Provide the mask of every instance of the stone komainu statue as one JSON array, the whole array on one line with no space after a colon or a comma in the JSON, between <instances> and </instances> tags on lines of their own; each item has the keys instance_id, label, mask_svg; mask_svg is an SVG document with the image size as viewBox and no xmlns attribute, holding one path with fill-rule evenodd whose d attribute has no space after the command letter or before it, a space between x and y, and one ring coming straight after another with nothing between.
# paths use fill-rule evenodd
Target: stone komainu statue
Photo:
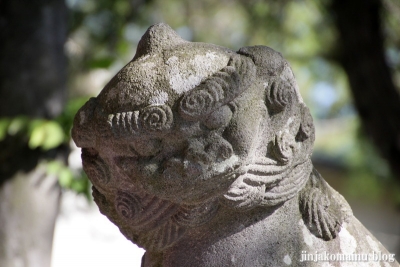
<instances>
[{"instance_id":1,"label":"stone komainu statue","mask_svg":"<svg viewBox=\"0 0 400 267\"><path fill-rule=\"evenodd\" d=\"M292 70L281 54L266 46L243 47L237 52L211 44L188 42L182 39L166 24L158 24L149 28L140 41L134 58L106 86L97 98L92 98L81 108L76 116L72 133L74 141L82 150L83 167L93 184L93 196L102 213L112 221L128 239L147 250L142 261L142 266L272 266L399 266L394 260L362 262L363 258L355 261L326 261L312 262L304 257L306 253L353 254L390 254L354 217L346 201L326 183L314 168L310 160L314 139L314 130L312 118L300 95Z\"/></svg>"}]
</instances>

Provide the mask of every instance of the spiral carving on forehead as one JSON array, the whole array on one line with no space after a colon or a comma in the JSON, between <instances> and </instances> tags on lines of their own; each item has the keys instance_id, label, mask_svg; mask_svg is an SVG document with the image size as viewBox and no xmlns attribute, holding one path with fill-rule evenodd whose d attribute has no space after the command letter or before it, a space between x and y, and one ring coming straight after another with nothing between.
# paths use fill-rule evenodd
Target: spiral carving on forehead
<instances>
[{"instance_id":1,"label":"spiral carving on forehead","mask_svg":"<svg viewBox=\"0 0 400 267\"><path fill-rule=\"evenodd\" d=\"M250 86L255 77L255 67L252 61L244 56L235 55L231 57L231 59L226 67L215 73L195 88L184 95L179 104L179 113L184 119L194 121L203 119L214 111L222 106L227 104L233 100Z\"/></svg>"},{"instance_id":2,"label":"spiral carving on forehead","mask_svg":"<svg viewBox=\"0 0 400 267\"><path fill-rule=\"evenodd\" d=\"M200 85L199 89L192 91L191 93L184 96L180 103L180 109L179 109L181 116L189 120L196 120L201 117L210 113L215 107L219 100L223 98L223 92L221 86L216 82L212 81L208 81Z\"/></svg>"},{"instance_id":3,"label":"spiral carving on forehead","mask_svg":"<svg viewBox=\"0 0 400 267\"><path fill-rule=\"evenodd\" d=\"M173 114L170 107L166 105L152 105L145 107L142 111L140 115L140 120L141 124L146 130L151 131L161 131L170 129L172 125L173 121Z\"/></svg>"}]
</instances>

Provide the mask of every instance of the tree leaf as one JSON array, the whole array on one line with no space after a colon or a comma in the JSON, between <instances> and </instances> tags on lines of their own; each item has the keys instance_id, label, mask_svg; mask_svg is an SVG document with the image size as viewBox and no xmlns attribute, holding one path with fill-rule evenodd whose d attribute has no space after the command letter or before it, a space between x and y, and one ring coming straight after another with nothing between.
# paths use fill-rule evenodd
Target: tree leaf
<instances>
[{"instance_id":1,"label":"tree leaf","mask_svg":"<svg viewBox=\"0 0 400 267\"><path fill-rule=\"evenodd\" d=\"M65 136L64 132L62 128L57 122L53 121L49 121L44 124L43 128L44 132L44 140L42 140L41 147L45 150L49 150L58 146L64 142L64 138Z\"/></svg>"},{"instance_id":2,"label":"tree leaf","mask_svg":"<svg viewBox=\"0 0 400 267\"><path fill-rule=\"evenodd\" d=\"M9 125L10 125L11 120L8 118L1 118L0 121L0 141L4 140L5 136L6 137Z\"/></svg>"},{"instance_id":3,"label":"tree leaf","mask_svg":"<svg viewBox=\"0 0 400 267\"><path fill-rule=\"evenodd\" d=\"M28 144L31 149L33 149L37 148L42 145L46 137L45 129L43 125L44 125L44 122L40 123L38 123L33 127L32 128L32 132L31 132Z\"/></svg>"},{"instance_id":4,"label":"tree leaf","mask_svg":"<svg viewBox=\"0 0 400 267\"><path fill-rule=\"evenodd\" d=\"M68 168L64 167L64 169L63 167L59 173L59 175L58 179L61 186L65 188L70 188L73 181L73 175L71 171Z\"/></svg>"},{"instance_id":5,"label":"tree leaf","mask_svg":"<svg viewBox=\"0 0 400 267\"><path fill-rule=\"evenodd\" d=\"M9 124L7 132L11 135L15 135L23 130L27 126L29 121L27 117L23 116L18 116L11 120L11 123Z\"/></svg>"},{"instance_id":6,"label":"tree leaf","mask_svg":"<svg viewBox=\"0 0 400 267\"><path fill-rule=\"evenodd\" d=\"M89 68L93 69L100 68L107 68L111 66L111 65L114 61L114 59L110 57L102 57L100 58L94 59L88 63L89 67Z\"/></svg>"},{"instance_id":7,"label":"tree leaf","mask_svg":"<svg viewBox=\"0 0 400 267\"><path fill-rule=\"evenodd\" d=\"M48 162L46 167L47 169L47 173L53 175L54 175L58 174L63 167L63 164L60 162L55 160L53 161Z\"/></svg>"}]
</instances>

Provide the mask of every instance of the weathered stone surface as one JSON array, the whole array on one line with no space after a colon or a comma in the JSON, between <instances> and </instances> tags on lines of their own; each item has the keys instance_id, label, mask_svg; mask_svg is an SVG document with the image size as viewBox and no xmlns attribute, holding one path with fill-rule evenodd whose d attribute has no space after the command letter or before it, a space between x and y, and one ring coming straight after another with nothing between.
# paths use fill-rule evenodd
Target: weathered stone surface
<instances>
[{"instance_id":1,"label":"weathered stone surface","mask_svg":"<svg viewBox=\"0 0 400 267\"><path fill-rule=\"evenodd\" d=\"M287 61L277 52L265 46L244 47L237 52L211 44L185 42L165 24L158 24L149 28L139 43L136 55L106 86L98 97L90 99L77 114L72 132L74 141L81 147L84 168L93 184L93 196L102 213L117 225L126 237L147 250L141 266L389 266L399 266L396 262L383 261L357 262L302 262L302 252L340 254L383 253L388 257L389 253L354 217L346 200L328 185L313 167L310 159L314 140L314 130L312 118L300 95L293 73Z\"/></svg>"}]
</instances>

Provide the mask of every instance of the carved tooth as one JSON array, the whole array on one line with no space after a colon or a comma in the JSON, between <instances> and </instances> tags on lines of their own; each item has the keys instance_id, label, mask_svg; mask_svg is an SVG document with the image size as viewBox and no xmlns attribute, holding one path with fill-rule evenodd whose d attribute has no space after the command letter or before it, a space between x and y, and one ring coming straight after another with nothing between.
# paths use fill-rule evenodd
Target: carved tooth
<instances>
[{"instance_id":1,"label":"carved tooth","mask_svg":"<svg viewBox=\"0 0 400 267\"><path fill-rule=\"evenodd\" d=\"M129 132L134 132L131 121L132 119L133 112L127 112L125 116L124 117L124 124L126 128L127 128Z\"/></svg>"},{"instance_id":2,"label":"carved tooth","mask_svg":"<svg viewBox=\"0 0 400 267\"><path fill-rule=\"evenodd\" d=\"M134 132L138 131L139 129L139 110L138 112L137 110L133 112L133 116L131 122L133 123L132 128Z\"/></svg>"},{"instance_id":3,"label":"carved tooth","mask_svg":"<svg viewBox=\"0 0 400 267\"><path fill-rule=\"evenodd\" d=\"M107 122L111 128L113 125L114 114L109 114L108 117Z\"/></svg>"},{"instance_id":4,"label":"carved tooth","mask_svg":"<svg viewBox=\"0 0 400 267\"><path fill-rule=\"evenodd\" d=\"M111 129L112 127L112 132L117 136L119 136L119 127L118 123L119 117L119 113L115 114L113 114L112 119L112 124Z\"/></svg>"},{"instance_id":5,"label":"carved tooth","mask_svg":"<svg viewBox=\"0 0 400 267\"><path fill-rule=\"evenodd\" d=\"M128 130L130 129L127 129L127 124L126 126L125 120L127 116L126 117L127 113L125 112L124 112L120 113L120 115L119 124L122 129Z\"/></svg>"},{"instance_id":6,"label":"carved tooth","mask_svg":"<svg viewBox=\"0 0 400 267\"><path fill-rule=\"evenodd\" d=\"M134 111L132 112L124 112L112 114L109 115L107 121L112 130L112 131L116 137L120 137L125 136L132 135L137 133L139 128L138 123L139 111Z\"/></svg>"}]
</instances>

